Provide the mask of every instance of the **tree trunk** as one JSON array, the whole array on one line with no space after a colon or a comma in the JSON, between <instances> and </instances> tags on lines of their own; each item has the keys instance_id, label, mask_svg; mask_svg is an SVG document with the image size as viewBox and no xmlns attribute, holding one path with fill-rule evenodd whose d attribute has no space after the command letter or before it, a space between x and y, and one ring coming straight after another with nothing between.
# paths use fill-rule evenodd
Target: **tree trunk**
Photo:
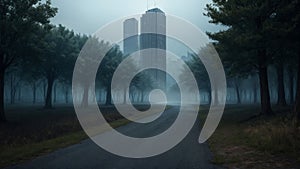
<instances>
[{"instance_id":1,"label":"tree trunk","mask_svg":"<svg viewBox=\"0 0 300 169\"><path fill-rule=\"evenodd\" d=\"M253 89L254 97L253 95L254 99L253 97L254 101L254 104L258 103L258 97L257 90L257 86L258 85L254 84Z\"/></svg>"},{"instance_id":2,"label":"tree trunk","mask_svg":"<svg viewBox=\"0 0 300 169\"><path fill-rule=\"evenodd\" d=\"M294 72L292 68L290 68L288 69L289 79L289 88L290 100L290 104L293 105L294 103Z\"/></svg>"},{"instance_id":3,"label":"tree trunk","mask_svg":"<svg viewBox=\"0 0 300 169\"><path fill-rule=\"evenodd\" d=\"M22 98L22 83L19 87L18 94L18 102L21 102Z\"/></svg>"},{"instance_id":4,"label":"tree trunk","mask_svg":"<svg viewBox=\"0 0 300 169\"><path fill-rule=\"evenodd\" d=\"M260 84L261 102L261 113L266 115L270 115L273 114L271 107L270 98L269 86L268 81L268 73L266 63L265 64L266 58L266 51L264 50L260 50L259 53L260 64L259 65L259 74Z\"/></svg>"},{"instance_id":5,"label":"tree trunk","mask_svg":"<svg viewBox=\"0 0 300 169\"><path fill-rule=\"evenodd\" d=\"M4 107L4 77L5 73L4 68L3 70L1 64L0 67L1 65L0 70L0 123L2 122L6 122L5 112ZM1 63L1 59L0 61Z\"/></svg>"},{"instance_id":6,"label":"tree trunk","mask_svg":"<svg viewBox=\"0 0 300 169\"><path fill-rule=\"evenodd\" d=\"M86 85L84 87L84 92L82 101L81 106L83 107L87 107L88 106L89 92L89 87L90 86Z\"/></svg>"},{"instance_id":7,"label":"tree trunk","mask_svg":"<svg viewBox=\"0 0 300 169\"><path fill-rule=\"evenodd\" d=\"M284 83L284 67L282 63L279 63L278 67L277 65L277 72L278 88L278 100L277 105L282 106L286 106L287 103L286 102L285 94Z\"/></svg>"},{"instance_id":8,"label":"tree trunk","mask_svg":"<svg viewBox=\"0 0 300 169\"><path fill-rule=\"evenodd\" d=\"M98 102L101 103L102 101L102 97L103 93L102 95L102 89L100 87L98 94Z\"/></svg>"},{"instance_id":9,"label":"tree trunk","mask_svg":"<svg viewBox=\"0 0 300 169\"><path fill-rule=\"evenodd\" d=\"M137 92L134 92L132 95L132 103L136 103L137 101Z\"/></svg>"},{"instance_id":10,"label":"tree trunk","mask_svg":"<svg viewBox=\"0 0 300 169\"><path fill-rule=\"evenodd\" d=\"M141 103L144 103L144 91L142 89L141 94Z\"/></svg>"},{"instance_id":11,"label":"tree trunk","mask_svg":"<svg viewBox=\"0 0 300 169\"><path fill-rule=\"evenodd\" d=\"M241 100L239 87L236 81L238 80L235 80L234 83L235 89L237 100L237 104L241 104Z\"/></svg>"},{"instance_id":12,"label":"tree trunk","mask_svg":"<svg viewBox=\"0 0 300 169\"><path fill-rule=\"evenodd\" d=\"M14 78L12 74L11 73L10 80L10 104L14 104L15 102L15 92L16 94L15 89L15 88L13 84L14 83L14 79L12 78Z\"/></svg>"},{"instance_id":13,"label":"tree trunk","mask_svg":"<svg viewBox=\"0 0 300 169\"><path fill-rule=\"evenodd\" d=\"M50 78L48 80L48 84L46 97L45 106L46 109L50 109L53 108L52 101L52 93L54 81L54 79Z\"/></svg>"},{"instance_id":14,"label":"tree trunk","mask_svg":"<svg viewBox=\"0 0 300 169\"><path fill-rule=\"evenodd\" d=\"M294 109L295 113L296 121L298 127L300 124L300 51L298 51L298 66L297 81L296 96Z\"/></svg>"},{"instance_id":15,"label":"tree trunk","mask_svg":"<svg viewBox=\"0 0 300 169\"><path fill-rule=\"evenodd\" d=\"M54 90L53 88L54 92L53 90L54 97L53 102L56 103L57 101L57 83L54 84Z\"/></svg>"},{"instance_id":16,"label":"tree trunk","mask_svg":"<svg viewBox=\"0 0 300 169\"><path fill-rule=\"evenodd\" d=\"M65 92L65 103L68 104L69 102L69 92L68 87L66 87Z\"/></svg>"},{"instance_id":17,"label":"tree trunk","mask_svg":"<svg viewBox=\"0 0 300 169\"><path fill-rule=\"evenodd\" d=\"M140 103L141 103L141 91L138 91L137 96L137 102Z\"/></svg>"},{"instance_id":18,"label":"tree trunk","mask_svg":"<svg viewBox=\"0 0 300 169\"><path fill-rule=\"evenodd\" d=\"M37 103L36 102L36 82L33 82L32 88L33 92L33 104Z\"/></svg>"},{"instance_id":19,"label":"tree trunk","mask_svg":"<svg viewBox=\"0 0 300 169\"><path fill-rule=\"evenodd\" d=\"M47 85L45 81L43 81L43 92L44 98L46 101L46 91Z\"/></svg>"},{"instance_id":20,"label":"tree trunk","mask_svg":"<svg viewBox=\"0 0 300 169\"><path fill-rule=\"evenodd\" d=\"M208 95L208 104L211 104L212 102L212 91L208 89L207 91Z\"/></svg>"},{"instance_id":21,"label":"tree trunk","mask_svg":"<svg viewBox=\"0 0 300 169\"><path fill-rule=\"evenodd\" d=\"M110 83L107 87L106 100L106 105L111 105L112 104L111 101L112 95L111 91L111 87Z\"/></svg>"}]
</instances>

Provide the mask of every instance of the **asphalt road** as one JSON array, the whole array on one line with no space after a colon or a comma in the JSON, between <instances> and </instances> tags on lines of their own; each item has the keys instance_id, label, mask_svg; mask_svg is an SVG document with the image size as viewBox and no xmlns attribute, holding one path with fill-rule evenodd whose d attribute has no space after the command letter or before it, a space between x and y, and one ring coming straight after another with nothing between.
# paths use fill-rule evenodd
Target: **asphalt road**
<instances>
[{"instance_id":1,"label":"asphalt road","mask_svg":"<svg viewBox=\"0 0 300 169\"><path fill-rule=\"evenodd\" d=\"M119 157L103 150L90 140L85 140L79 144L68 147L38 158L32 161L16 166L9 167L6 169L217 169L221 167L216 166L211 163L212 155L207 144L199 144L197 141L200 131L200 127L199 123L196 123L191 131L183 141L171 150L163 154L153 157L142 159L134 159ZM153 136L162 132L169 128L177 116L178 108L175 107L168 110L158 119L151 123L145 124L144 125L133 123L123 126L117 129L120 132L130 136L145 137Z\"/></svg>"}]
</instances>

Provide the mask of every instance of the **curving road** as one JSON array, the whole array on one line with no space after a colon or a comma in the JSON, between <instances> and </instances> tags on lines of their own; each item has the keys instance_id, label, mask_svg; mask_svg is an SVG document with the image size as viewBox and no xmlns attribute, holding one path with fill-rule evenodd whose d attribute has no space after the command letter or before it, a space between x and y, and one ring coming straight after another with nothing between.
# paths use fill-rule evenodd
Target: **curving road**
<instances>
[{"instance_id":1,"label":"curving road","mask_svg":"<svg viewBox=\"0 0 300 169\"><path fill-rule=\"evenodd\" d=\"M207 144L199 144L197 141L200 131L200 123L196 123L191 131L183 141L171 150L158 156L144 159L132 159L120 157L109 153L99 147L90 140L85 140L79 144L68 147L38 158L30 162L16 166L9 167L5 169L216 169L221 168L210 163L212 156ZM162 117L151 123L140 125L133 123L123 126L117 129L120 132L131 136L144 137L152 136L160 133L167 129L173 122L177 116L178 108L174 107L163 113Z\"/></svg>"}]
</instances>

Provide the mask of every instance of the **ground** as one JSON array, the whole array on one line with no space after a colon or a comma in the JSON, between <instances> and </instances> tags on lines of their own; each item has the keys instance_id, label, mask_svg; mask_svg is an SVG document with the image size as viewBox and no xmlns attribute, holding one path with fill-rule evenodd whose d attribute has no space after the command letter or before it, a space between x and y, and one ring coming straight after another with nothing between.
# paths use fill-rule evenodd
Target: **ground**
<instances>
[{"instance_id":1,"label":"ground","mask_svg":"<svg viewBox=\"0 0 300 169\"><path fill-rule=\"evenodd\" d=\"M141 159L124 158L110 153L104 150L88 139L70 147L58 150L53 153L43 156L31 161L18 165L7 168L8 169L41 169L39 168L48 169L66 169L70 168L75 169L82 169L80 168L89 169L97 168L114 169L167 169L218 169L219 167L211 163L212 159L212 155L207 144L199 144L198 139L200 131L200 122L198 121L186 138L175 147L169 151L160 155L153 157ZM141 124L130 123L121 127L117 128L118 131L127 135L139 137L146 137L150 135L155 135L164 131L173 123L177 116L178 112L178 107L174 107L165 111L161 117L155 121L148 124L141 125ZM116 147L119 143L118 140L111 140L112 142L116 142ZM136 151L141 145L136 145L136 149L131 151ZM109 131L102 134L106 135Z\"/></svg>"},{"instance_id":2,"label":"ground","mask_svg":"<svg viewBox=\"0 0 300 169\"><path fill-rule=\"evenodd\" d=\"M151 159L148 163L142 160L133 161L126 159L121 159L101 151L93 142L89 141L78 122L72 106L66 105L61 105L49 110L42 109L38 104L37 106L17 106L9 107L7 113L9 122L5 124L0 124L0 167L11 166L15 164L21 164L12 168L24 167L32 169L37 164L45 164L44 168L56 166L57 169L61 162L69 160L91 152L90 158L100 162L109 168L116 166L123 166L126 162L126 167L139 166L141 169L144 163L152 167L148 168L159 168L163 167L168 168L184 167L194 168L223 166L225 168L235 168L246 169L255 168L262 169L266 168L285 169L300 168L300 130L292 126L292 115L289 110L289 107L281 108L275 107L276 115L271 117L263 117L259 116L259 107L246 105L231 105L227 106L223 117L221 123L212 137L208 140L208 144L200 145L196 142L200 132L201 126L206 117L208 108L207 106L202 106L199 114L200 120L193 130L184 141L169 152L158 157ZM117 130L143 135L145 131L139 129L128 121L124 119L111 107L107 107L103 109L106 119L115 127L124 126ZM157 134L168 128L168 124L172 122L172 116L164 116L150 127L148 132ZM94 155L104 156L106 158L95 158ZM89 163L89 166L97 165L99 163ZM79 165L80 161L75 160L74 164ZM138 108L141 109L146 109L145 105ZM58 155L64 157L66 158L58 158ZM105 162L108 158L110 163Z\"/></svg>"},{"instance_id":3,"label":"ground","mask_svg":"<svg viewBox=\"0 0 300 169\"><path fill-rule=\"evenodd\" d=\"M22 105L17 106L9 106L6 113L8 119L8 123L0 124L0 163L0 167L15 164L33 159L37 157L54 151L61 148L76 144L87 138L86 134L83 131L78 121L72 105L58 105L52 109L43 109L41 105L32 106ZM129 122L129 121L121 118L123 117L116 113L115 109L108 107L103 110L105 113L106 119L110 122L113 127L117 127Z\"/></svg>"},{"instance_id":4,"label":"ground","mask_svg":"<svg viewBox=\"0 0 300 169\"><path fill-rule=\"evenodd\" d=\"M210 147L214 154L214 163L231 169L266 169L270 168L275 169L293 169L300 168L300 139L299 135L300 135L299 129L293 129L291 114L288 107L282 108L274 107L276 114L270 117L259 116L259 107L243 105L245 106L227 106L227 109L224 114L221 124L209 141Z\"/></svg>"}]
</instances>

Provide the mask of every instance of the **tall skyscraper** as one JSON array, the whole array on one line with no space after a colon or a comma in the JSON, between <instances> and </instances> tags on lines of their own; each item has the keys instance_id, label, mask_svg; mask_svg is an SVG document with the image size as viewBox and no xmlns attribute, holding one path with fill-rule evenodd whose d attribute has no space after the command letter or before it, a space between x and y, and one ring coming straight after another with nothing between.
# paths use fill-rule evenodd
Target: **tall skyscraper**
<instances>
[{"instance_id":1,"label":"tall skyscraper","mask_svg":"<svg viewBox=\"0 0 300 169\"><path fill-rule=\"evenodd\" d=\"M141 20L141 25L140 46L140 50L149 49L151 48L151 50L146 52L141 51L141 56L143 56L140 62L141 67L142 66L150 63L152 65L158 65L166 70L166 16L162 10L155 8L147 11L142 15ZM159 70L150 70L148 74L159 87L164 90L166 89L166 73Z\"/></svg>"},{"instance_id":2,"label":"tall skyscraper","mask_svg":"<svg viewBox=\"0 0 300 169\"><path fill-rule=\"evenodd\" d=\"M124 47L123 45L124 51L124 55L126 56L138 51L139 49L139 38L138 32L139 34L138 20L134 19L136 18L132 18L124 21L123 29L124 41Z\"/></svg>"}]
</instances>

